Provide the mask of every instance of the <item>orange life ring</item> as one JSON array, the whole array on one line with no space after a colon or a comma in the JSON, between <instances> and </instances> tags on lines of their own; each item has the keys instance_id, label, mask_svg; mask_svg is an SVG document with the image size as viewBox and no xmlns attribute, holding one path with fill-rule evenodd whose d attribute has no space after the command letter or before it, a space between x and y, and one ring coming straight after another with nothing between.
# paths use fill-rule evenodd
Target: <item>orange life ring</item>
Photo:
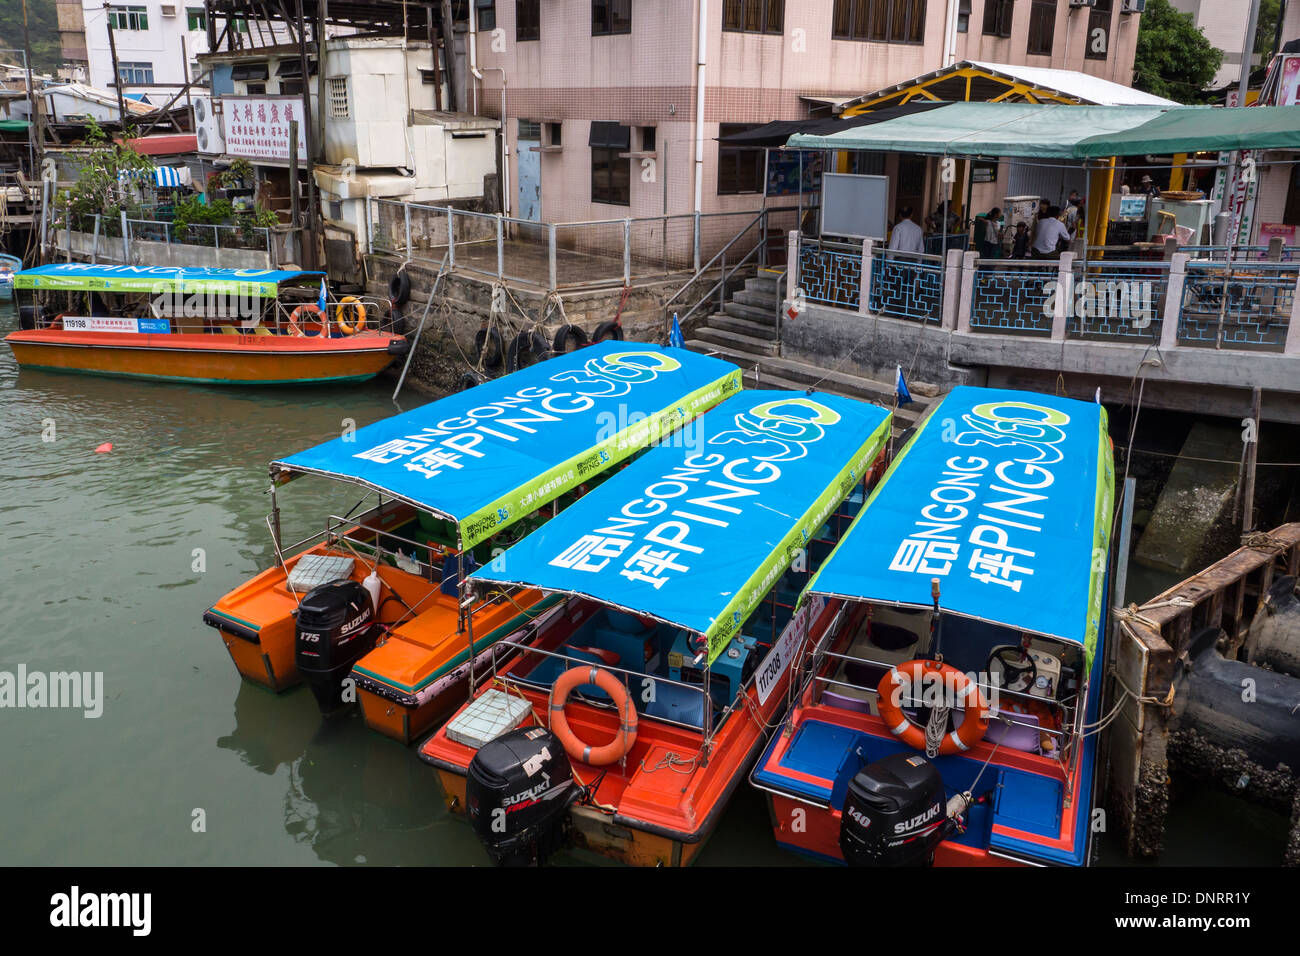
<instances>
[{"instance_id":1,"label":"orange life ring","mask_svg":"<svg viewBox=\"0 0 1300 956\"><path fill-rule=\"evenodd\" d=\"M358 333L365 329L367 321L367 313L365 305L356 296L346 296L339 301L336 307L336 323L341 331L350 336ZM344 320L344 315L354 311L357 317L354 323L350 324Z\"/></svg>"},{"instance_id":2,"label":"orange life ring","mask_svg":"<svg viewBox=\"0 0 1300 956\"><path fill-rule=\"evenodd\" d=\"M988 729L989 707L975 682L951 665L928 659L916 659L895 665L879 682L877 704L879 714L891 732L909 746L922 751L926 750L925 729L912 721L904 714L901 706L902 686L904 680L913 685L941 680L953 690L953 702L964 704L964 717L960 726L944 738L938 751L942 756L968 750L983 738ZM974 706L967 701L974 694Z\"/></svg>"},{"instance_id":3,"label":"orange life ring","mask_svg":"<svg viewBox=\"0 0 1300 956\"><path fill-rule=\"evenodd\" d=\"M328 336L329 323L322 309L314 303L305 303L295 308L289 317L289 327L292 334L298 336L305 336L305 331L298 324L299 317L305 312L314 314L319 328L319 335Z\"/></svg>"},{"instance_id":4,"label":"orange life ring","mask_svg":"<svg viewBox=\"0 0 1300 956\"><path fill-rule=\"evenodd\" d=\"M550 728L571 758L592 766L604 766L621 760L630 750L636 740L638 716L628 688L610 672L595 666L582 665L568 669L553 684L549 700ZM594 747L580 740L569 726L565 710L569 696L578 686L594 684L613 698L620 718L619 732L612 741L602 746Z\"/></svg>"}]
</instances>

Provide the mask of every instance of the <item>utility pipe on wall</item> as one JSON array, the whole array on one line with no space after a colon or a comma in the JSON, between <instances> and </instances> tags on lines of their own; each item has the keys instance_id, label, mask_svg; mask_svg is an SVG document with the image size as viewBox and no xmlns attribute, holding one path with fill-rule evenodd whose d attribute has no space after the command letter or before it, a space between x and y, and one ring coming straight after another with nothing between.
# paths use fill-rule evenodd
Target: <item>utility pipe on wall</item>
<instances>
[{"instance_id":1,"label":"utility pipe on wall","mask_svg":"<svg viewBox=\"0 0 1300 956\"><path fill-rule=\"evenodd\" d=\"M944 39L943 56L941 68L945 68L955 61L956 30L960 0L948 0L946 13Z\"/></svg>"},{"instance_id":2,"label":"utility pipe on wall","mask_svg":"<svg viewBox=\"0 0 1300 956\"><path fill-rule=\"evenodd\" d=\"M509 217L511 208L510 201L510 179L508 161L509 152L508 137L508 128L506 118L506 99L507 75L504 67L482 67L486 71L494 70L501 72L501 101L500 105L501 161L502 177L501 181L502 199L502 208L505 215ZM481 73L476 72L474 76L481 81L482 77Z\"/></svg>"},{"instance_id":3,"label":"utility pipe on wall","mask_svg":"<svg viewBox=\"0 0 1300 956\"><path fill-rule=\"evenodd\" d=\"M468 37L467 44L468 48L469 68L472 78L469 84L472 93L471 102L471 111L474 115L478 115L478 87L476 81L481 81L482 76L477 67L477 9L471 0L468 13Z\"/></svg>"},{"instance_id":4,"label":"utility pipe on wall","mask_svg":"<svg viewBox=\"0 0 1300 956\"><path fill-rule=\"evenodd\" d=\"M699 9L696 80L694 200L694 212L702 213L704 149L704 120L706 77L706 42L708 26L707 12L708 0L700 0Z\"/></svg>"}]
</instances>

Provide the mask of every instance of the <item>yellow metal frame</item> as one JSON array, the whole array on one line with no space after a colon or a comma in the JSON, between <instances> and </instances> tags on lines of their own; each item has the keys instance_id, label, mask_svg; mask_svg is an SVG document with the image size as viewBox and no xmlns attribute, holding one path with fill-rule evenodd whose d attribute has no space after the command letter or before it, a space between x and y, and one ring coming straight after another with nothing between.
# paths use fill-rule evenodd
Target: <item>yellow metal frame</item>
<instances>
[{"instance_id":1,"label":"yellow metal frame","mask_svg":"<svg viewBox=\"0 0 1300 956\"><path fill-rule=\"evenodd\" d=\"M987 102L1023 101L1033 103L1051 103L1079 105L1082 101L1076 97L1071 97L1051 89L998 75L989 71L972 67L962 67L955 70L935 75L853 106L844 111L843 116L852 116L894 105L903 105L917 98L933 102L941 102L940 98L928 90L935 84L948 82L955 77L966 78L965 101L970 102L971 81L976 78L990 80L1004 85L1008 89Z\"/></svg>"}]
</instances>

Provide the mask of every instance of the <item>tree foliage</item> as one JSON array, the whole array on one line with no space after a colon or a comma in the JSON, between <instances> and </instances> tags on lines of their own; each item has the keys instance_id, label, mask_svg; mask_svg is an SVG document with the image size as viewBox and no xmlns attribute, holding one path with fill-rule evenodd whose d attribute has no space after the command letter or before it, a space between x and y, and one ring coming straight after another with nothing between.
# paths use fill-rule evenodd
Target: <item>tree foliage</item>
<instances>
[{"instance_id":1,"label":"tree foliage","mask_svg":"<svg viewBox=\"0 0 1300 956\"><path fill-rule=\"evenodd\" d=\"M1222 63L1223 53L1212 45L1195 23L1191 14L1176 11L1166 0L1149 0L1142 15L1137 39L1134 68L1134 88L1183 103L1202 103L1209 100L1204 91L1212 82Z\"/></svg>"},{"instance_id":2,"label":"tree foliage","mask_svg":"<svg viewBox=\"0 0 1300 956\"><path fill-rule=\"evenodd\" d=\"M28 0L28 30L31 41L32 66L35 71L52 73L62 60L55 5L54 0ZM24 43L22 0L0 0L0 48L23 49ZM7 62L19 62L21 58L16 53L2 55Z\"/></svg>"},{"instance_id":3,"label":"tree foliage","mask_svg":"<svg viewBox=\"0 0 1300 956\"><path fill-rule=\"evenodd\" d=\"M138 218L141 207L139 199L139 179L153 169L153 163L130 146L128 142L133 135L130 131L120 140L112 140L92 118L88 124L83 143L87 150L84 162L72 187L60 193L55 205L75 230L87 232L97 213L102 216L101 222L106 235L117 235L120 231L120 216L123 211L130 218Z\"/></svg>"}]
</instances>

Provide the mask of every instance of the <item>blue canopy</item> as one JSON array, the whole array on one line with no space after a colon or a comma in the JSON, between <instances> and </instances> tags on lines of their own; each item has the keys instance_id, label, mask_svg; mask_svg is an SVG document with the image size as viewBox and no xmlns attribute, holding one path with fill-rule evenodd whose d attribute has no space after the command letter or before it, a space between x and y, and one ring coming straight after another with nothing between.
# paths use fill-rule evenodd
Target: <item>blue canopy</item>
<instances>
[{"instance_id":1,"label":"blue canopy","mask_svg":"<svg viewBox=\"0 0 1300 956\"><path fill-rule=\"evenodd\" d=\"M217 268L116 265L64 262L34 267L15 274L15 288L79 291L138 292L200 292L228 294L244 294L270 298L276 295L280 283L325 274L318 272Z\"/></svg>"},{"instance_id":2,"label":"blue canopy","mask_svg":"<svg viewBox=\"0 0 1300 956\"><path fill-rule=\"evenodd\" d=\"M707 639L709 662L723 650L798 553L868 469L888 439L890 414L886 409L837 396L788 391L752 390L735 395L702 418L694 440L656 447L473 575L474 580L527 586L583 596L693 631Z\"/></svg>"},{"instance_id":3,"label":"blue canopy","mask_svg":"<svg viewBox=\"0 0 1300 956\"><path fill-rule=\"evenodd\" d=\"M741 387L741 371L731 363L679 349L609 340L588 346L370 425L271 465L284 471L317 474L361 484L458 523L462 548L469 548L654 441L660 440Z\"/></svg>"},{"instance_id":4,"label":"blue canopy","mask_svg":"<svg viewBox=\"0 0 1300 956\"><path fill-rule=\"evenodd\" d=\"M1084 645L1090 659L1100 624L1113 495L1113 458L1102 405L1022 391L959 387L944 398L891 466L840 543L807 586L804 594L923 607L931 606L931 579L940 580L942 610Z\"/></svg>"}]
</instances>

